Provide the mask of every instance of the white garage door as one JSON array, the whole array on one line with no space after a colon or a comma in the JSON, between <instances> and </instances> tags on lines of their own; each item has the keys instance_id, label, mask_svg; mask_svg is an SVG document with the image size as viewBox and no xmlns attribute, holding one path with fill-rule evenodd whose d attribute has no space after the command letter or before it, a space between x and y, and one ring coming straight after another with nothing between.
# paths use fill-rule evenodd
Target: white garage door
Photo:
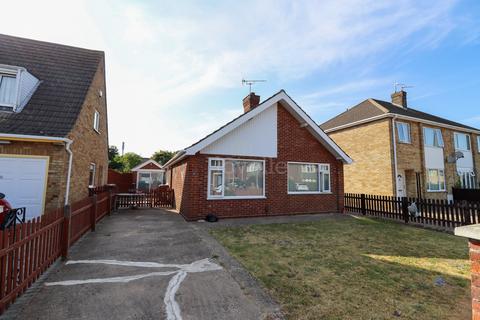
<instances>
[{"instance_id":1,"label":"white garage door","mask_svg":"<svg viewBox=\"0 0 480 320\"><path fill-rule=\"evenodd\" d=\"M26 207L26 217L29 219L40 216L43 212L44 208L44 199L46 184L47 174L48 158L43 158L37 157L28 158L0 155L0 192L5 194L7 199L14 208L22 207Z\"/></svg>"}]
</instances>

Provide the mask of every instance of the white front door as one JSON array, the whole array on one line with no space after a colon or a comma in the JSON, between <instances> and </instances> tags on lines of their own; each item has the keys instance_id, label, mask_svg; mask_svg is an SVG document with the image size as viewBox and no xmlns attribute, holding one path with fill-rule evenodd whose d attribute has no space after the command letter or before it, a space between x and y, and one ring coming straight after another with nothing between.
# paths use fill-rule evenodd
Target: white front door
<instances>
[{"instance_id":1,"label":"white front door","mask_svg":"<svg viewBox=\"0 0 480 320\"><path fill-rule=\"evenodd\" d=\"M7 201L15 208L26 207L26 219L31 219L42 215L44 210L44 199L46 188L48 161L48 157L19 157L4 155L0 155L0 193L4 193Z\"/></svg>"}]
</instances>

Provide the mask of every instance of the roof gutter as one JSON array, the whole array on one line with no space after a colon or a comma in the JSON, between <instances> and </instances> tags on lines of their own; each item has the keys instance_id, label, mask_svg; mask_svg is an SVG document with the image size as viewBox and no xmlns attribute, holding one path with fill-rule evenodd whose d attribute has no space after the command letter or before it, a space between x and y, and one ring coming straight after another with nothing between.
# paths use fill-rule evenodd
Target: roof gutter
<instances>
[{"instance_id":1,"label":"roof gutter","mask_svg":"<svg viewBox=\"0 0 480 320\"><path fill-rule=\"evenodd\" d=\"M185 150L181 150L172 158L163 165L163 169L167 169L183 159L188 155Z\"/></svg>"},{"instance_id":2,"label":"roof gutter","mask_svg":"<svg viewBox=\"0 0 480 320\"><path fill-rule=\"evenodd\" d=\"M10 134L4 133L0 133L0 140L17 141L37 142L44 143L65 143L65 149L69 156L67 178L65 194L65 205L68 205L69 201L70 185L72 168L73 158L73 152L71 151L71 147L73 140L67 138L61 137L40 136L32 135Z\"/></svg>"}]
</instances>

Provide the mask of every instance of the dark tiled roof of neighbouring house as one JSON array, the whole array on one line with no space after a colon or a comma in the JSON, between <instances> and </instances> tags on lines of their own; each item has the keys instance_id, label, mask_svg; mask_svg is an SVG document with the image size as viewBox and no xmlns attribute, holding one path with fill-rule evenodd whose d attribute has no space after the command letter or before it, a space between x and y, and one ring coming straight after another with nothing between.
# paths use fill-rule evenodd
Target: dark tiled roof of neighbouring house
<instances>
[{"instance_id":1,"label":"dark tiled roof of neighbouring house","mask_svg":"<svg viewBox=\"0 0 480 320\"><path fill-rule=\"evenodd\" d=\"M33 135L65 137L73 127L83 104L85 97L100 63L103 61L104 53L100 51L96 51L57 44L15 37L0 34L0 64L22 67L40 80L40 84L24 109L19 113L5 112L0 112L0 133Z\"/></svg>"},{"instance_id":2,"label":"dark tiled roof of neighbouring house","mask_svg":"<svg viewBox=\"0 0 480 320\"><path fill-rule=\"evenodd\" d=\"M470 130L479 130L479 129L449 120L430 114L413 109L409 107L405 109L389 102L375 99L368 99L320 125L323 130L328 130L377 116L388 114L412 117L421 120L436 122L442 124L460 127ZM385 111L373 104L376 103L385 109Z\"/></svg>"}]
</instances>

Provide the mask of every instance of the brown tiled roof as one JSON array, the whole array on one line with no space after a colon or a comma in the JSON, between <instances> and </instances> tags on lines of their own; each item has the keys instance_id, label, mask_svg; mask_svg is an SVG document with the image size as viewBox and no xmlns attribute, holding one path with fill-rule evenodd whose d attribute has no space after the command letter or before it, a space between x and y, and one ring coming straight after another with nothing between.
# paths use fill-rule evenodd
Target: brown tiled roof
<instances>
[{"instance_id":1,"label":"brown tiled roof","mask_svg":"<svg viewBox=\"0 0 480 320\"><path fill-rule=\"evenodd\" d=\"M374 99L368 99L320 125L323 130L327 130L335 128L384 114L388 114L406 116L416 118L420 120L432 121L447 125L455 126L471 130L480 130L457 122L452 121L408 107L406 109L386 101ZM374 105L375 102L385 109L385 111Z\"/></svg>"},{"instance_id":2,"label":"brown tiled roof","mask_svg":"<svg viewBox=\"0 0 480 320\"><path fill-rule=\"evenodd\" d=\"M0 112L0 133L35 135L63 137L69 133L75 123L84 101L85 97L98 67L105 57L103 52L10 36L0 34L0 64L23 67L41 81L37 89L24 109L20 113Z\"/></svg>"}]
</instances>

